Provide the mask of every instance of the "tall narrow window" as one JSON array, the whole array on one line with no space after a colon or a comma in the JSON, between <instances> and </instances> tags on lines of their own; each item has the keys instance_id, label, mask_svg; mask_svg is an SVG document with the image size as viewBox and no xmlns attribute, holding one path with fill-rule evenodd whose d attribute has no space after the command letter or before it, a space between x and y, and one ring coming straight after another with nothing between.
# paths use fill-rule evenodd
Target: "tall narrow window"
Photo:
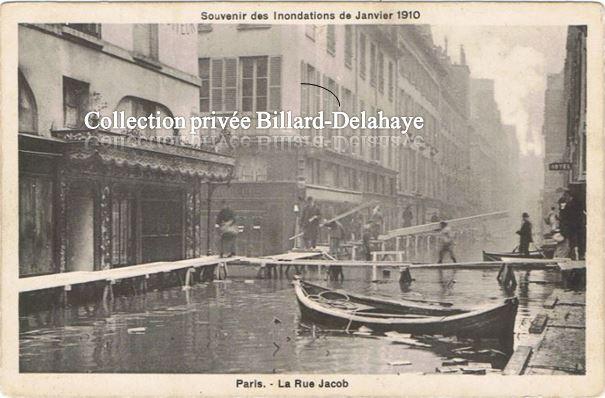
<instances>
[{"instance_id":1,"label":"tall narrow window","mask_svg":"<svg viewBox=\"0 0 605 398\"><path fill-rule=\"evenodd\" d=\"M211 69L209 75L211 79L210 84L210 90L211 98L210 102L211 106L210 111L223 112L236 110L237 106L237 71L238 63L236 58L218 59L212 59L210 65Z\"/></svg>"},{"instance_id":2,"label":"tall narrow window","mask_svg":"<svg viewBox=\"0 0 605 398\"><path fill-rule=\"evenodd\" d=\"M359 37L360 37L359 42L359 69L360 77L365 80L366 72L366 38L365 34L361 33Z\"/></svg>"},{"instance_id":3,"label":"tall narrow window","mask_svg":"<svg viewBox=\"0 0 605 398\"><path fill-rule=\"evenodd\" d=\"M335 55L336 47L335 25L327 25L326 32L327 47L327 52L333 55Z\"/></svg>"},{"instance_id":4,"label":"tall narrow window","mask_svg":"<svg viewBox=\"0 0 605 398\"><path fill-rule=\"evenodd\" d=\"M137 55L157 61L159 58L159 47L158 24L134 24L134 50Z\"/></svg>"},{"instance_id":5,"label":"tall narrow window","mask_svg":"<svg viewBox=\"0 0 605 398\"><path fill-rule=\"evenodd\" d=\"M79 128L83 126L84 118L89 106L89 84L85 82L80 81L66 77L63 77L63 100L64 122L65 127L74 128Z\"/></svg>"},{"instance_id":6,"label":"tall narrow window","mask_svg":"<svg viewBox=\"0 0 605 398\"><path fill-rule=\"evenodd\" d=\"M200 98L199 100L200 112L210 112L210 62L209 58L200 58L198 63L198 67L199 75L201 81L200 90Z\"/></svg>"},{"instance_id":7,"label":"tall narrow window","mask_svg":"<svg viewBox=\"0 0 605 398\"><path fill-rule=\"evenodd\" d=\"M376 47L374 43L370 43L370 84L375 87L376 85L377 78L376 57Z\"/></svg>"},{"instance_id":8,"label":"tall narrow window","mask_svg":"<svg viewBox=\"0 0 605 398\"><path fill-rule=\"evenodd\" d=\"M345 25L345 29L344 52L344 62L346 67L350 68L352 67L353 49L353 27L350 25Z\"/></svg>"},{"instance_id":9,"label":"tall narrow window","mask_svg":"<svg viewBox=\"0 0 605 398\"><path fill-rule=\"evenodd\" d=\"M268 62L267 57L247 57L241 58L242 84L242 111L246 112L259 111L263 111L267 110L268 78Z\"/></svg>"},{"instance_id":10,"label":"tall narrow window","mask_svg":"<svg viewBox=\"0 0 605 398\"><path fill-rule=\"evenodd\" d=\"M389 60L388 67L388 97L389 101L393 102L394 84L394 68L393 63Z\"/></svg>"},{"instance_id":11,"label":"tall narrow window","mask_svg":"<svg viewBox=\"0 0 605 398\"><path fill-rule=\"evenodd\" d=\"M384 55L382 52L378 52L378 63L377 67L378 71L377 70L378 78L378 88L381 93L385 92L384 91L384 71L385 67L384 62Z\"/></svg>"},{"instance_id":12,"label":"tall narrow window","mask_svg":"<svg viewBox=\"0 0 605 398\"><path fill-rule=\"evenodd\" d=\"M135 263L135 222L134 199L132 195L126 194L121 195L117 195L112 201L112 265L117 266L123 266Z\"/></svg>"}]
</instances>

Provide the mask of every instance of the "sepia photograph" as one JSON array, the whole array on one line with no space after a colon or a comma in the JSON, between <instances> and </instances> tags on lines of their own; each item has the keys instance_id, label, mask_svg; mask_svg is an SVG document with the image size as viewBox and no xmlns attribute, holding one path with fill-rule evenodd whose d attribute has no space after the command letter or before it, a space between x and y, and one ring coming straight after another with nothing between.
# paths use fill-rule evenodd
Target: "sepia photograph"
<instances>
[{"instance_id":1,"label":"sepia photograph","mask_svg":"<svg viewBox=\"0 0 605 398\"><path fill-rule=\"evenodd\" d=\"M13 170L18 238L18 265L18 279L10 282L18 300L18 374L161 374L234 375L228 386L243 394L316 389L344 394L355 380L341 375L526 377L587 375L587 270L603 261L587 256L588 174L587 104L588 44L593 32L587 24L500 24L424 22L420 10L341 10L328 7L311 12L279 10L220 12L207 8L199 23L46 23L18 21L14 77L18 101L18 163Z\"/></svg>"}]
</instances>

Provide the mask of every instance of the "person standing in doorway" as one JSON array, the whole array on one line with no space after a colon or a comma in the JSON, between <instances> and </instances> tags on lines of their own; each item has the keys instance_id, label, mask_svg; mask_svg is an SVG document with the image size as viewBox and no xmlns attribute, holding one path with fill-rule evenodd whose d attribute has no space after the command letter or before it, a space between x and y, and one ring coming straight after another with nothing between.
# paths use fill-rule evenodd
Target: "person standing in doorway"
<instances>
[{"instance_id":1,"label":"person standing in doorway","mask_svg":"<svg viewBox=\"0 0 605 398\"><path fill-rule=\"evenodd\" d=\"M521 255L529 256L529 243L533 242L532 231L532 225L529 219L529 214L525 212L522 215L522 224L520 229L516 233L520 236L519 251Z\"/></svg>"},{"instance_id":2,"label":"person standing in doorway","mask_svg":"<svg viewBox=\"0 0 605 398\"><path fill-rule=\"evenodd\" d=\"M235 222L235 214L233 210L226 205L226 200L221 200L221 210L217 216L216 223L219 227L220 237L220 258L235 256L235 250L236 236L238 232L238 228Z\"/></svg>"},{"instance_id":3,"label":"person standing in doorway","mask_svg":"<svg viewBox=\"0 0 605 398\"><path fill-rule=\"evenodd\" d=\"M448 253L452 260L455 264L457 262L453 251L453 247L454 243L453 241L451 229L446 221L441 221L440 224L439 234L440 240L440 246L438 263L442 263L445 255Z\"/></svg>"}]
</instances>

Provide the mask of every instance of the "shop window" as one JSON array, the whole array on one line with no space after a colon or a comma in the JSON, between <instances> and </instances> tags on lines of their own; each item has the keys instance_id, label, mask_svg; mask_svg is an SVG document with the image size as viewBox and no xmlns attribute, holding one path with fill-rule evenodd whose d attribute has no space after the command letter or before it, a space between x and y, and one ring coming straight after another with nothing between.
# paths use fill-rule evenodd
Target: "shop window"
<instances>
[{"instance_id":1,"label":"shop window","mask_svg":"<svg viewBox=\"0 0 605 398\"><path fill-rule=\"evenodd\" d=\"M37 131L37 108L34 96L32 91L24 76L19 71L18 76L18 98L19 106L18 110L19 124L19 132L34 133Z\"/></svg>"},{"instance_id":2,"label":"shop window","mask_svg":"<svg viewBox=\"0 0 605 398\"><path fill-rule=\"evenodd\" d=\"M65 127L72 128L81 128L84 124L84 117L89 108L89 83L83 82L63 76L63 100L64 122Z\"/></svg>"},{"instance_id":3,"label":"shop window","mask_svg":"<svg viewBox=\"0 0 605 398\"><path fill-rule=\"evenodd\" d=\"M117 266L129 265L135 263L135 219L134 198L130 195L117 195L112 201L112 265Z\"/></svg>"},{"instance_id":4,"label":"shop window","mask_svg":"<svg viewBox=\"0 0 605 398\"><path fill-rule=\"evenodd\" d=\"M370 85L374 87L376 86L377 78L377 69L376 64L377 62L376 47L374 43L370 43Z\"/></svg>"},{"instance_id":5,"label":"shop window","mask_svg":"<svg viewBox=\"0 0 605 398\"><path fill-rule=\"evenodd\" d=\"M53 184L49 177L20 175L19 180L19 276L45 274L54 272L53 251L54 240L53 199Z\"/></svg>"},{"instance_id":6,"label":"shop window","mask_svg":"<svg viewBox=\"0 0 605 398\"><path fill-rule=\"evenodd\" d=\"M377 73L378 77L378 88L381 93L385 92L384 91L384 71L385 67L384 60L384 55L382 52L378 52L378 63L377 67L378 69Z\"/></svg>"}]
</instances>

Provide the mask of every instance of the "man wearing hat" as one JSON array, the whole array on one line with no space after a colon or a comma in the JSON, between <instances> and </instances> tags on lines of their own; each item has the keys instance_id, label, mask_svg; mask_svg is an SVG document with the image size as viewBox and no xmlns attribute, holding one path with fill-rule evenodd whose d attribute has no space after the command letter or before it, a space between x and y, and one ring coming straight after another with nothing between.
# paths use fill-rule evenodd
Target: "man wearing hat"
<instances>
[{"instance_id":1,"label":"man wearing hat","mask_svg":"<svg viewBox=\"0 0 605 398\"><path fill-rule=\"evenodd\" d=\"M522 215L522 224L520 229L516 232L520 237L519 250L520 254L524 255L529 256L529 243L533 242L532 233L532 225L529 219L529 215L526 211Z\"/></svg>"}]
</instances>

